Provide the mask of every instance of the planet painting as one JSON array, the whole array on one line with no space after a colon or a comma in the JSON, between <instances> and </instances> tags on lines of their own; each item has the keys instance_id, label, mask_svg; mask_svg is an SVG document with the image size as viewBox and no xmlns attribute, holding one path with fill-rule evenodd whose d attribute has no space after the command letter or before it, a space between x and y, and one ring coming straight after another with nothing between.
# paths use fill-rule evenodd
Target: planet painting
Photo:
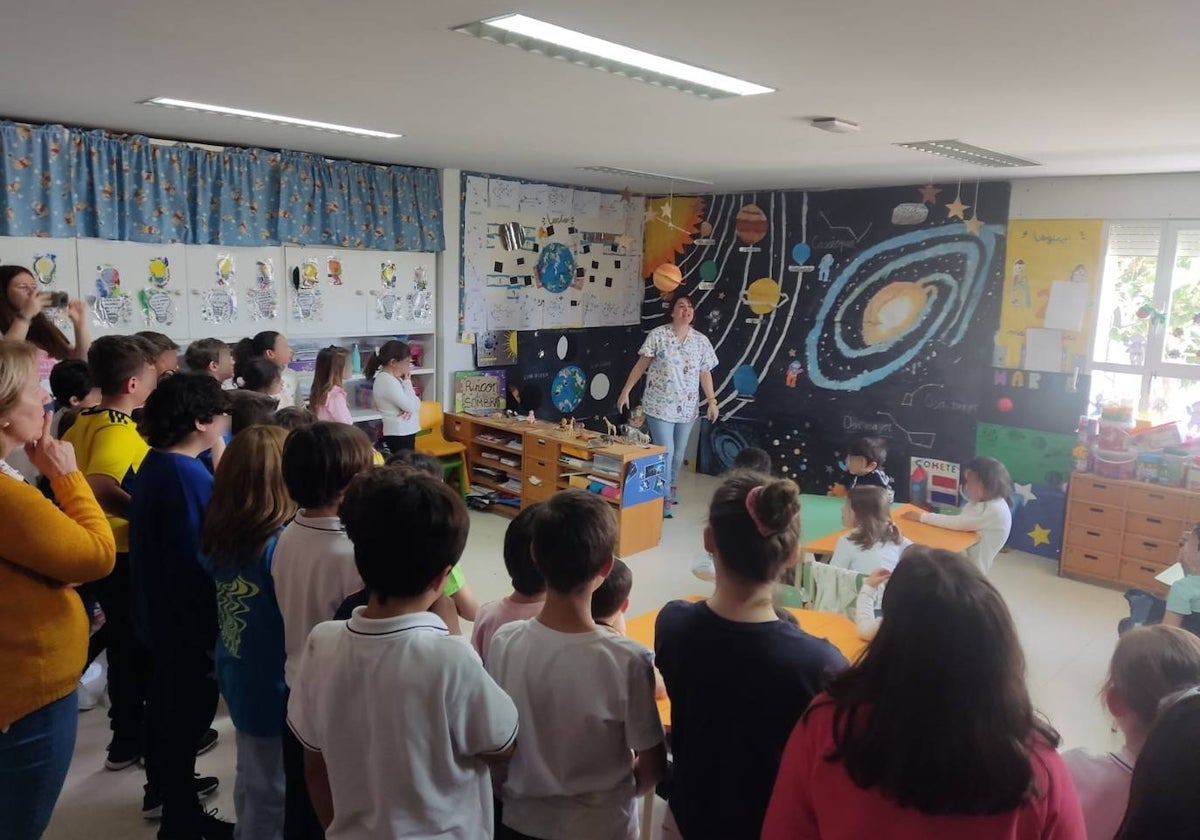
<instances>
[{"instance_id":1,"label":"planet painting","mask_svg":"<svg viewBox=\"0 0 1200 840\"><path fill-rule=\"evenodd\" d=\"M677 289L681 285L683 278L680 269L672 263L664 263L655 269L652 276L653 284L665 298Z\"/></svg>"},{"instance_id":2,"label":"planet painting","mask_svg":"<svg viewBox=\"0 0 1200 840\"><path fill-rule=\"evenodd\" d=\"M735 216L735 234L738 240L748 246L753 246L763 239L768 231L768 220L766 214L757 205L749 204L742 207Z\"/></svg>"},{"instance_id":3,"label":"planet painting","mask_svg":"<svg viewBox=\"0 0 1200 840\"><path fill-rule=\"evenodd\" d=\"M757 315L765 315L773 312L789 300L789 296L781 293L779 284L773 278L761 278L751 283L741 297L741 303L746 306Z\"/></svg>"},{"instance_id":4,"label":"planet painting","mask_svg":"<svg viewBox=\"0 0 1200 840\"><path fill-rule=\"evenodd\" d=\"M582 368L577 365L567 365L559 370L552 380L551 389L551 399L554 406L558 411L564 414L569 414L575 411L581 403L587 387L586 375Z\"/></svg>"},{"instance_id":5,"label":"planet painting","mask_svg":"<svg viewBox=\"0 0 1200 840\"><path fill-rule=\"evenodd\" d=\"M537 264L537 275L542 286L548 291L555 294L560 294L566 291L574 280L575 272L575 264L574 257L571 251L566 245L559 243L549 243L541 249Z\"/></svg>"},{"instance_id":6,"label":"planet painting","mask_svg":"<svg viewBox=\"0 0 1200 840\"><path fill-rule=\"evenodd\" d=\"M741 365L734 371L733 378L734 387L738 393L740 399L752 400L759 387L759 378L754 368L749 365Z\"/></svg>"},{"instance_id":7,"label":"planet painting","mask_svg":"<svg viewBox=\"0 0 1200 840\"><path fill-rule=\"evenodd\" d=\"M863 314L862 331L863 343L869 346L877 344L907 333L924 313L928 299L927 288L919 282L895 282L883 287L868 300Z\"/></svg>"}]
</instances>

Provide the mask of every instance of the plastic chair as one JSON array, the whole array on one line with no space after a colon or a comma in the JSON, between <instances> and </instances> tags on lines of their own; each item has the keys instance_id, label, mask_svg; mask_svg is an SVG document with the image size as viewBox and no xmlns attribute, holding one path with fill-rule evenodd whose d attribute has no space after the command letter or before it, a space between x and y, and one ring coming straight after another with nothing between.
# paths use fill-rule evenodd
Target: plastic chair
<instances>
[{"instance_id":1,"label":"plastic chair","mask_svg":"<svg viewBox=\"0 0 1200 840\"><path fill-rule=\"evenodd\" d=\"M466 455L466 446L459 442L447 440L444 435L444 416L441 404L435 401L422 401L420 405L420 418L421 431L415 439L415 450L438 458L442 465L444 479L449 481L456 476L461 495L465 499L470 489L470 483Z\"/></svg>"}]
</instances>

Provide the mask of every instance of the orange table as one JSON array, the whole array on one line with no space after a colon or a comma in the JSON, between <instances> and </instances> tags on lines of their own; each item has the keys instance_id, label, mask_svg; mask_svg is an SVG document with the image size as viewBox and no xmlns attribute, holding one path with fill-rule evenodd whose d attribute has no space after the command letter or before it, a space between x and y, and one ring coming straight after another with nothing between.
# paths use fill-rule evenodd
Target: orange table
<instances>
[{"instance_id":1,"label":"orange table","mask_svg":"<svg viewBox=\"0 0 1200 840\"><path fill-rule=\"evenodd\" d=\"M844 615L800 609L789 609L797 619L801 628L811 635L827 639L852 662L868 644L858 638L855 624ZM626 620L626 635L653 650L655 622L659 611L655 610ZM665 727L670 725L670 701L666 697L658 701L659 713ZM704 596L689 596L686 600L694 602L704 600Z\"/></svg>"},{"instance_id":2,"label":"orange table","mask_svg":"<svg viewBox=\"0 0 1200 840\"><path fill-rule=\"evenodd\" d=\"M909 504L895 506L891 512L892 518L904 536L916 543L960 553L980 541L976 531L958 531L942 528L903 518L903 514L908 511L920 511L921 509ZM832 554L840 537L848 532L842 530L802 544L804 552L816 554Z\"/></svg>"}]
</instances>

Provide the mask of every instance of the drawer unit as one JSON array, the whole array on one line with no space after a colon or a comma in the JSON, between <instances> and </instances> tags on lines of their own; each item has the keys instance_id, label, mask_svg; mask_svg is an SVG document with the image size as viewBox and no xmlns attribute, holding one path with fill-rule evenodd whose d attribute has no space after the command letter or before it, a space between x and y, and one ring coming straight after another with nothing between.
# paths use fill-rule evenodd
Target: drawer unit
<instances>
[{"instance_id":1,"label":"drawer unit","mask_svg":"<svg viewBox=\"0 0 1200 840\"><path fill-rule=\"evenodd\" d=\"M1123 540L1121 553L1124 558L1146 561L1165 566L1175 562L1179 552L1178 540L1169 541L1147 537L1130 533L1126 533Z\"/></svg>"},{"instance_id":2,"label":"drawer unit","mask_svg":"<svg viewBox=\"0 0 1200 840\"><path fill-rule=\"evenodd\" d=\"M1072 501L1070 505L1069 518L1070 522L1095 528L1111 530L1117 527L1124 515L1124 509L1118 506L1085 501Z\"/></svg>"},{"instance_id":3,"label":"drawer unit","mask_svg":"<svg viewBox=\"0 0 1200 840\"><path fill-rule=\"evenodd\" d=\"M1066 537L1065 542L1067 546L1084 549L1091 551L1105 551L1110 552L1121 544L1121 532L1110 529L1098 528L1086 525L1071 524L1066 530Z\"/></svg>"},{"instance_id":4,"label":"drawer unit","mask_svg":"<svg viewBox=\"0 0 1200 840\"><path fill-rule=\"evenodd\" d=\"M1121 563L1118 555L1100 551L1093 551L1086 549L1074 547L1066 547L1063 552L1062 561L1062 569L1075 573L1104 578L1115 578L1119 576Z\"/></svg>"},{"instance_id":5,"label":"drawer unit","mask_svg":"<svg viewBox=\"0 0 1200 840\"><path fill-rule=\"evenodd\" d=\"M1182 519L1172 518L1154 514L1127 511L1125 518L1125 532L1163 541L1177 542L1184 531L1184 523Z\"/></svg>"},{"instance_id":6,"label":"drawer unit","mask_svg":"<svg viewBox=\"0 0 1200 840\"><path fill-rule=\"evenodd\" d=\"M1126 559L1121 562L1120 581L1132 587L1143 589L1161 596L1166 594L1168 588L1154 578L1163 571L1166 567L1144 561L1130 560Z\"/></svg>"},{"instance_id":7,"label":"drawer unit","mask_svg":"<svg viewBox=\"0 0 1200 840\"><path fill-rule=\"evenodd\" d=\"M551 438L535 434L526 434L524 440L524 453L530 457L551 462L557 460L559 443Z\"/></svg>"},{"instance_id":8,"label":"drawer unit","mask_svg":"<svg viewBox=\"0 0 1200 840\"><path fill-rule=\"evenodd\" d=\"M526 507L532 504L547 500L557 489L553 482L547 482L543 481L541 484L533 484L527 478L523 486L522 499L522 507Z\"/></svg>"},{"instance_id":9,"label":"drawer unit","mask_svg":"<svg viewBox=\"0 0 1200 840\"><path fill-rule=\"evenodd\" d=\"M465 443L469 441L470 437L470 429L467 421L452 417L447 417L444 424L444 436L448 439Z\"/></svg>"},{"instance_id":10,"label":"drawer unit","mask_svg":"<svg viewBox=\"0 0 1200 840\"><path fill-rule=\"evenodd\" d=\"M1072 479L1070 490L1071 501L1085 501L1118 507L1124 507L1126 498L1126 482L1112 481L1089 475L1077 474Z\"/></svg>"},{"instance_id":11,"label":"drawer unit","mask_svg":"<svg viewBox=\"0 0 1200 840\"><path fill-rule=\"evenodd\" d=\"M1185 521L1188 527L1200 522L1200 494L1189 494L1189 499L1185 516Z\"/></svg>"},{"instance_id":12,"label":"drawer unit","mask_svg":"<svg viewBox=\"0 0 1200 840\"><path fill-rule=\"evenodd\" d=\"M525 470L527 476L536 476L542 481L551 485L554 485L558 477L558 469L555 461L543 458L536 458L530 455L524 459Z\"/></svg>"},{"instance_id":13,"label":"drawer unit","mask_svg":"<svg viewBox=\"0 0 1200 840\"><path fill-rule=\"evenodd\" d=\"M1141 487L1132 487L1128 488L1126 507L1131 512L1147 513L1166 518L1183 519L1187 516L1189 498L1183 492L1148 485Z\"/></svg>"}]
</instances>

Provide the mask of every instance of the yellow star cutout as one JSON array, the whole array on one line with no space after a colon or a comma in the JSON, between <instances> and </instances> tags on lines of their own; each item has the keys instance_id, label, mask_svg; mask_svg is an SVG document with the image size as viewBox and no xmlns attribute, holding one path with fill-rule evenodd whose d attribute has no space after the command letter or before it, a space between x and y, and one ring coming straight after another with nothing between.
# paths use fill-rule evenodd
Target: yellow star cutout
<instances>
[{"instance_id":1,"label":"yellow star cutout","mask_svg":"<svg viewBox=\"0 0 1200 840\"><path fill-rule=\"evenodd\" d=\"M931 205L935 203L938 195L942 190L929 183L923 187L919 187L918 190L922 197L922 202Z\"/></svg>"},{"instance_id":2,"label":"yellow star cutout","mask_svg":"<svg viewBox=\"0 0 1200 840\"><path fill-rule=\"evenodd\" d=\"M673 210L671 200L667 200L659 207L659 214L661 218L665 218L668 222L672 222Z\"/></svg>"},{"instance_id":3,"label":"yellow star cutout","mask_svg":"<svg viewBox=\"0 0 1200 840\"><path fill-rule=\"evenodd\" d=\"M615 237L614 242L619 248L629 248L632 244L632 237L627 235L622 234Z\"/></svg>"},{"instance_id":4,"label":"yellow star cutout","mask_svg":"<svg viewBox=\"0 0 1200 840\"><path fill-rule=\"evenodd\" d=\"M1035 525L1034 529L1026 534L1031 538L1034 547L1045 544L1050 545L1050 538L1051 531L1039 525Z\"/></svg>"},{"instance_id":5,"label":"yellow star cutout","mask_svg":"<svg viewBox=\"0 0 1200 840\"><path fill-rule=\"evenodd\" d=\"M970 219L964 219L963 223L968 232L973 235L978 236L983 223L981 220L974 216Z\"/></svg>"},{"instance_id":6,"label":"yellow star cutout","mask_svg":"<svg viewBox=\"0 0 1200 840\"><path fill-rule=\"evenodd\" d=\"M961 202L961 197L957 195L954 201L946 205L948 214L948 218L954 218L965 219L965 212L971 205L966 205Z\"/></svg>"}]
</instances>

